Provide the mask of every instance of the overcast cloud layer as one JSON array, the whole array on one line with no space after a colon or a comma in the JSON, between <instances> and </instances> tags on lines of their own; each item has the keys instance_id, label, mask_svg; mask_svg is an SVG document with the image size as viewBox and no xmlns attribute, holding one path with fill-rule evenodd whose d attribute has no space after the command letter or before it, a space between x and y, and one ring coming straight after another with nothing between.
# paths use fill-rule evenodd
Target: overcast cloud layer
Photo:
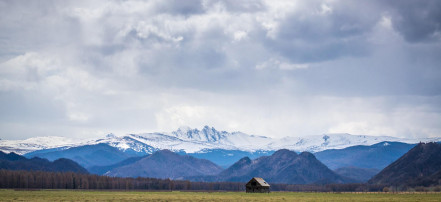
<instances>
[{"instance_id":1,"label":"overcast cloud layer","mask_svg":"<svg viewBox=\"0 0 441 202\"><path fill-rule=\"evenodd\" d=\"M207 124L221 130L237 131L273 137L315 135L326 133L343 133L405 137L441 137L441 0L357 1L319 0L297 1L211 0L95 1L2 1L0 3L0 139L22 139L35 136L53 135L84 138L101 136L112 132L118 134L175 130L179 126L201 127Z\"/></svg>"}]
</instances>

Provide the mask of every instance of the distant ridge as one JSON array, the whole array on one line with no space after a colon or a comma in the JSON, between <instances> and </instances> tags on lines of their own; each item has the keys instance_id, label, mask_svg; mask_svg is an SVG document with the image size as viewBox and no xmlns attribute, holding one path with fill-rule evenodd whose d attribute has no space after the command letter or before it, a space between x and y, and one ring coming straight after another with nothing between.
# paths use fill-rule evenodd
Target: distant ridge
<instances>
[{"instance_id":1,"label":"distant ridge","mask_svg":"<svg viewBox=\"0 0 441 202\"><path fill-rule=\"evenodd\" d=\"M251 135L240 132L233 132L219 131L212 127L206 126L201 129L194 129L187 127L181 127L175 131L170 132L133 134L119 136L110 134L102 138L83 140L75 140L70 138L58 137L36 137L24 140L0 140L0 151L23 154L35 151L52 149L61 150L65 150L70 148L89 145L106 144L119 150L134 155L140 156L153 153L156 151L166 149L177 152L194 153L204 153L204 151L217 150L229 150L242 151L250 153L260 151L275 151L281 149L287 149L300 152L302 151L315 152L331 149L341 149L358 145L371 145L383 142L398 142L412 144L420 142L437 141L441 141L441 137L437 138L410 139L382 136L374 136L342 134L330 134L302 137L295 137L273 138L262 136Z\"/></svg>"},{"instance_id":2,"label":"distant ridge","mask_svg":"<svg viewBox=\"0 0 441 202\"><path fill-rule=\"evenodd\" d=\"M199 159L186 155L180 155L168 150L160 150L133 163L113 169L106 173L107 176L124 177L149 177L165 179L169 178L172 179L182 179L187 176L202 175L213 175L222 171L222 168L215 164L205 159Z\"/></svg>"},{"instance_id":3,"label":"distant ridge","mask_svg":"<svg viewBox=\"0 0 441 202\"><path fill-rule=\"evenodd\" d=\"M361 145L357 146L353 146L342 149L332 149L314 153L317 158L331 169L336 169L344 167L354 167L380 170L384 168L399 158L407 152L417 144L409 144L398 142L382 142L369 146Z\"/></svg>"},{"instance_id":4,"label":"distant ridge","mask_svg":"<svg viewBox=\"0 0 441 202\"><path fill-rule=\"evenodd\" d=\"M89 172L93 174L103 175L103 174L107 173L112 170L116 168L124 166L129 165L146 157L147 156L141 156L139 157L131 157L124 160L120 162L114 164L102 166L93 166L88 168Z\"/></svg>"},{"instance_id":5,"label":"distant ridge","mask_svg":"<svg viewBox=\"0 0 441 202\"><path fill-rule=\"evenodd\" d=\"M75 162L71 160L63 158L56 160L52 162L45 159L40 158L36 157L29 159L19 155L12 153L7 154L0 151L0 169L13 170L43 171L58 172L71 172L84 173L88 173L88 171Z\"/></svg>"},{"instance_id":6,"label":"distant ridge","mask_svg":"<svg viewBox=\"0 0 441 202\"><path fill-rule=\"evenodd\" d=\"M424 186L441 184L441 144L431 142L433 143L420 143L413 148L397 160L388 166L370 180L368 182L374 184L397 185Z\"/></svg>"},{"instance_id":7,"label":"distant ridge","mask_svg":"<svg viewBox=\"0 0 441 202\"><path fill-rule=\"evenodd\" d=\"M126 159L130 157L136 156L135 154L124 152L116 148L106 144L101 143L94 145L87 145L60 150L56 150L50 149L46 150L42 150L25 154L27 158L38 157L45 158L52 161L61 158L67 158L73 160L83 166L87 168L95 166L104 166L117 163Z\"/></svg>"},{"instance_id":8,"label":"distant ridge","mask_svg":"<svg viewBox=\"0 0 441 202\"><path fill-rule=\"evenodd\" d=\"M364 183L380 172L380 170L373 168L368 168L348 167L342 167L335 170L333 171L336 173L341 176L347 177L353 179L357 182Z\"/></svg>"}]
</instances>

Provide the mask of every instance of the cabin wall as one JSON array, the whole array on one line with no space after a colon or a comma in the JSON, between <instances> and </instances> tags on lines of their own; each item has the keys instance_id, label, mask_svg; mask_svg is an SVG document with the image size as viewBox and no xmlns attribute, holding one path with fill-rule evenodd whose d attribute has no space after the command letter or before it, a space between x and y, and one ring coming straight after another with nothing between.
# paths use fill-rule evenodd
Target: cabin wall
<instances>
[{"instance_id":1,"label":"cabin wall","mask_svg":"<svg viewBox=\"0 0 441 202\"><path fill-rule=\"evenodd\" d=\"M268 193L270 192L269 188L263 187L248 187L247 185L246 189L246 193Z\"/></svg>"}]
</instances>

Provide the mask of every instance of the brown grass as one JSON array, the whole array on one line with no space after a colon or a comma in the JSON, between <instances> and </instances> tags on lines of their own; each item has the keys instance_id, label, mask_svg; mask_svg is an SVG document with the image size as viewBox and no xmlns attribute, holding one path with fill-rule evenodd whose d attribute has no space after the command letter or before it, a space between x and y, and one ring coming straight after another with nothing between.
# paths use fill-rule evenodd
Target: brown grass
<instances>
[{"instance_id":1,"label":"brown grass","mask_svg":"<svg viewBox=\"0 0 441 202\"><path fill-rule=\"evenodd\" d=\"M0 201L336 201L340 202L351 201L441 201L441 193L313 193L291 192L273 192L269 194L248 194L241 192L152 192L130 191L88 191L66 190L43 190L39 191L17 190L0 190Z\"/></svg>"}]
</instances>

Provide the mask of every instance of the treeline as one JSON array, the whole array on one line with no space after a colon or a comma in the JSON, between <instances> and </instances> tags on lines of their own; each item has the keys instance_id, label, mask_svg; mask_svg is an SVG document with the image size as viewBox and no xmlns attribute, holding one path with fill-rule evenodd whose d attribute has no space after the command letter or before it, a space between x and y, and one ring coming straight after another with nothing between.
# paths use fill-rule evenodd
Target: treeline
<instances>
[{"instance_id":1,"label":"treeline","mask_svg":"<svg viewBox=\"0 0 441 202\"><path fill-rule=\"evenodd\" d=\"M216 182L212 183L202 182L193 182L181 180L174 180L150 178L127 178L103 176L68 172L55 172L33 171L0 170L0 188L36 189L97 189L120 190L204 190L208 190L240 191L244 191L244 183L230 182Z\"/></svg>"},{"instance_id":2,"label":"treeline","mask_svg":"<svg viewBox=\"0 0 441 202\"><path fill-rule=\"evenodd\" d=\"M171 191L175 190L184 191L245 191L245 183L233 182L194 182L183 180L174 180L150 178L127 178L103 176L77 173L71 172L55 172L33 171L0 170L0 188L27 189L94 189L117 190L167 190ZM441 191L441 186L431 187L416 187L390 186L366 184L340 184L312 185L273 184L272 184L271 185L271 191L287 191L310 192L376 192L415 191Z\"/></svg>"},{"instance_id":3,"label":"treeline","mask_svg":"<svg viewBox=\"0 0 441 202\"><path fill-rule=\"evenodd\" d=\"M103 176L68 172L22 171L0 170L0 188L38 189L97 189L120 190L169 190L194 191L198 190L211 191L244 191L245 183L231 182L193 182L181 180L174 180L150 178L127 178ZM378 186L362 184L342 184L320 185L300 185L278 184L271 184L271 190L276 191L328 192L374 191L382 191L383 186Z\"/></svg>"}]
</instances>

